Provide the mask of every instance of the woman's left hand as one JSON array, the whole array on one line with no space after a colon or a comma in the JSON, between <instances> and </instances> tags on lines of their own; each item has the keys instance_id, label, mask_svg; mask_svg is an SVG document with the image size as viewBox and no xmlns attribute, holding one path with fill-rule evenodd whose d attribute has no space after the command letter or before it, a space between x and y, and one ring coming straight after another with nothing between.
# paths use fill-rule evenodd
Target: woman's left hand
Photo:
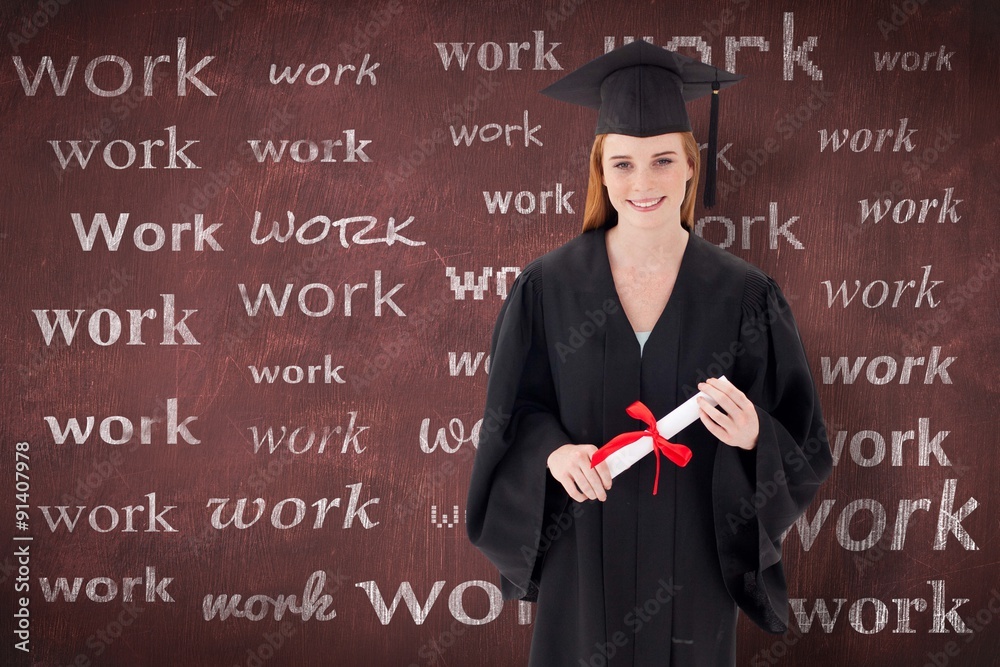
<instances>
[{"instance_id":1,"label":"woman's left hand","mask_svg":"<svg viewBox=\"0 0 1000 667\"><path fill-rule=\"evenodd\" d=\"M746 450L752 450L756 447L759 430L759 422L754 404L732 383L714 378L710 378L698 384L698 389L716 400L718 406L711 406L704 397L698 396L697 401L700 407L700 418L708 430L721 441L728 445ZM719 410L720 407L725 410L726 414Z\"/></svg>"}]
</instances>

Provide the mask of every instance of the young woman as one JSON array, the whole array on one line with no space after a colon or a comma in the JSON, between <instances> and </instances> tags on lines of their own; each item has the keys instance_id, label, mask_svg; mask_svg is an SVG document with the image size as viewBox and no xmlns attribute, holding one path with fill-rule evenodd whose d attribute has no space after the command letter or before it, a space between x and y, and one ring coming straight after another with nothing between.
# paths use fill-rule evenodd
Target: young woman
<instances>
[{"instance_id":1,"label":"young woman","mask_svg":"<svg viewBox=\"0 0 1000 667\"><path fill-rule=\"evenodd\" d=\"M469 538L499 569L504 598L537 601L529 664L549 667L591 665L734 665L737 608L769 633L787 630L788 602L780 549L783 532L803 513L832 467L818 396L790 308L777 284L759 269L700 238L692 230L700 160L683 105L686 82L705 84L704 66L658 47L628 45L604 55L561 80L574 90L597 89L601 112L592 154L583 233L527 264L514 282L493 330L486 410L469 488L467 523ZM658 420L700 390L715 399L717 407L701 401L700 418L670 439L691 449L691 461L682 468L647 455L612 480L605 462L592 467L593 452L617 434L643 429L625 410L640 399Z\"/></svg>"}]
</instances>

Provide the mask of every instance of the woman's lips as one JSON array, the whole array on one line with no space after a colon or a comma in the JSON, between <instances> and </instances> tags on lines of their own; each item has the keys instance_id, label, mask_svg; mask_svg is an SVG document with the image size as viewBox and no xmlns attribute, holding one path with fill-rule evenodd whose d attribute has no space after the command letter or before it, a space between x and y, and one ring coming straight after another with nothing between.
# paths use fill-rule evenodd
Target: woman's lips
<instances>
[{"instance_id":1,"label":"woman's lips","mask_svg":"<svg viewBox=\"0 0 1000 667\"><path fill-rule=\"evenodd\" d=\"M655 210L661 205L665 198L664 196L657 199L633 200L627 200L630 205L635 211L646 212Z\"/></svg>"}]
</instances>

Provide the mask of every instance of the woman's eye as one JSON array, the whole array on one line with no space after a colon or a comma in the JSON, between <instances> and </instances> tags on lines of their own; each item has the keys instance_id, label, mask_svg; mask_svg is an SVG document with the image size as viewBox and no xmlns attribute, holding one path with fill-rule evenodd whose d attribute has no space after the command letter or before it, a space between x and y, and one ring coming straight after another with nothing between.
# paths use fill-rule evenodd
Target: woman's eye
<instances>
[{"instance_id":1,"label":"woman's eye","mask_svg":"<svg viewBox=\"0 0 1000 667\"><path fill-rule=\"evenodd\" d=\"M616 168L621 168L628 167L630 163L624 162L619 162L621 163L617 163L613 166Z\"/></svg>"},{"instance_id":2,"label":"woman's eye","mask_svg":"<svg viewBox=\"0 0 1000 667\"><path fill-rule=\"evenodd\" d=\"M658 164L669 164L673 162L673 160L666 158L660 158L662 159L658 160Z\"/></svg>"}]
</instances>

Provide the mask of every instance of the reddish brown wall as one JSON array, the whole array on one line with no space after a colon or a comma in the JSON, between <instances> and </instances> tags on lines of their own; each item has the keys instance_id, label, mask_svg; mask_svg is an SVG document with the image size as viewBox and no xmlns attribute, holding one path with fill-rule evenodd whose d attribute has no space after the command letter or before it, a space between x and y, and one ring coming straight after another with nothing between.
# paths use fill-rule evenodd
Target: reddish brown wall
<instances>
[{"instance_id":1,"label":"reddish brown wall","mask_svg":"<svg viewBox=\"0 0 1000 667\"><path fill-rule=\"evenodd\" d=\"M463 582L498 582L495 570L466 540L463 522L434 526L430 509L461 517L474 448L468 441L453 453L421 449L421 425L471 428L482 413L487 374L450 373L449 352L485 355L501 298L492 279L483 298L456 299L447 275L519 266L579 233L594 115L537 94L562 71L533 69L537 35L565 72L602 53L606 38L702 36L712 64L725 67L726 38L761 36L770 48L740 50L734 68L748 78L722 95L719 205L699 213L704 238L723 244L726 218L736 231L731 251L774 275L793 305L832 432L847 432L843 455L806 517L831 500L833 509L808 552L794 527L784 545L790 597L846 601L833 630L770 636L740 618L740 664L987 664L1000 648L997 581L995 347L996 293L995 188L996 14L958 2L713 2L709 3L507 2L473 9L464 3L390 1L366 3L188 1L147 3L16 2L4 17L2 108L4 297L0 303L4 355L0 525L34 541L7 541L1 555L4 628L17 607L17 549L30 544L30 655L12 650L16 637L5 631L2 651L18 664L513 665L526 660L530 631L511 602L493 622L473 626L455 620L448 598ZM207 594L297 594L315 571L324 571L336 618L204 621L201 602ZM152 427L152 444L57 444L45 419L165 416L171 398L199 444L167 444L162 421ZM352 222L343 248L337 230L315 244L250 242L256 211L265 221L372 216L378 221L367 238L384 237L390 220L412 222L398 233L417 244L354 244ZM144 577L150 566L175 602L147 602L143 583L134 602L45 602L39 578ZM917 365L908 383L824 382L824 358L927 357L938 347L950 382ZM247 149L247 140L345 140L350 129L370 161L345 162L341 145L330 163L258 163ZM348 428L354 411L358 451L341 452L343 433L332 435L325 453L254 452L252 427ZM826 282L921 281L926 265L935 305L908 290L896 306L828 305ZM519 70L444 67L435 43L531 42ZM859 199L944 199L959 200L954 221L861 222ZM912 613L913 634L898 632L895 598L933 598L932 581L943 581L946 610L960 597L959 613L982 631L935 633L930 610ZM136 514L137 532L95 532L85 523L91 507L142 505L151 492L174 532L149 532L145 513ZM576 213L488 214L482 193L554 190L559 185ZM379 65L359 86L349 71L339 85L269 84L269 65L362 64ZM87 63L102 55L120 56L134 68L133 88L119 97L97 97L84 85ZM255 384L249 365L322 365L329 354L345 383ZM89 221L98 213L130 215L120 250L82 249L71 214ZM422 603L438 581L444 583L423 624L400 602L388 626L382 624L360 582L375 582L389 604L404 581ZM247 530L212 528L210 498L264 498L266 516ZM523 123L526 112L539 146L514 130L511 140L454 147L450 126ZM915 440L902 444L902 466L892 466L892 431L917 431L922 418L952 465L919 465ZM973 497L978 506L960 522L977 549L948 533L942 550L933 547L947 480L955 480L954 512ZM820 150L821 130L894 130L882 151ZM239 285L255 295L261 283L296 284L285 315L248 316ZM29 80L47 56L62 77L71 56L79 57L70 87L59 97L46 76L35 96L26 95L12 56L22 57ZM887 513L883 545L852 552L841 545L870 533L872 514L861 510L837 537L842 511L860 498ZM34 311L85 310L73 344L46 343ZM197 169L167 169L164 148L153 148L152 169L141 169L141 140L167 140L170 126ZM60 169L49 141L101 140L88 168ZM876 598L889 609L884 629L868 635L852 627L848 610L860 598ZM333 314L309 318L297 308L297 288L316 282L334 287ZM163 294L172 295L198 344L163 345ZM223 251L195 250L189 233L170 251L170 225L194 221L201 213ZM16 529L16 446L28 442L29 531ZM126 317L118 343L95 345L84 324L101 307ZM885 436L886 460L868 468L851 459L851 438L865 429ZM926 71L876 71L874 53L933 52ZM804 57L821 70L822 81L791 61L784 76L784 13L793 15L793 49L816 36ZM217 95L208 97L191 82L177 95L177 39L186 39L188 67L214 55L196 77ZM890 549L900 500L929 498L929 510L914 513L902 549ZM304 523L283 531L270 526L270 507L289 497L306 505ZM114 139L140 146L135 167L111 170L98 152ZM50 531L40 506L86 506L77 529ZM167 248L143 253L130 239L142 222L167 228ZM342 528L350 487L356 484L374 526ZM472 619L488 615L487 594L474 584L461 599ZM155 71L153 96L142 96L143 57L170 56ZM131 346L126 310L157 310ZM96 67L95 84L113 90L122 70L105 62ZM708 100L691 105L695 134L707 138ZM317 499L339 498L322 529L312 529ZM373 295L378 271L384 293L403 285L376 316ZM343 284L360 284L350 317L343 312ZM914 150L891 150L903 118ZM877 603L868 602L859 623L871 630ZM791 232L768 244L771 220ZM322 293L314 288L304 305L320 309ZM876 446L868 439L857 452L870 457Z\"/></svg>"}]
</instances>

